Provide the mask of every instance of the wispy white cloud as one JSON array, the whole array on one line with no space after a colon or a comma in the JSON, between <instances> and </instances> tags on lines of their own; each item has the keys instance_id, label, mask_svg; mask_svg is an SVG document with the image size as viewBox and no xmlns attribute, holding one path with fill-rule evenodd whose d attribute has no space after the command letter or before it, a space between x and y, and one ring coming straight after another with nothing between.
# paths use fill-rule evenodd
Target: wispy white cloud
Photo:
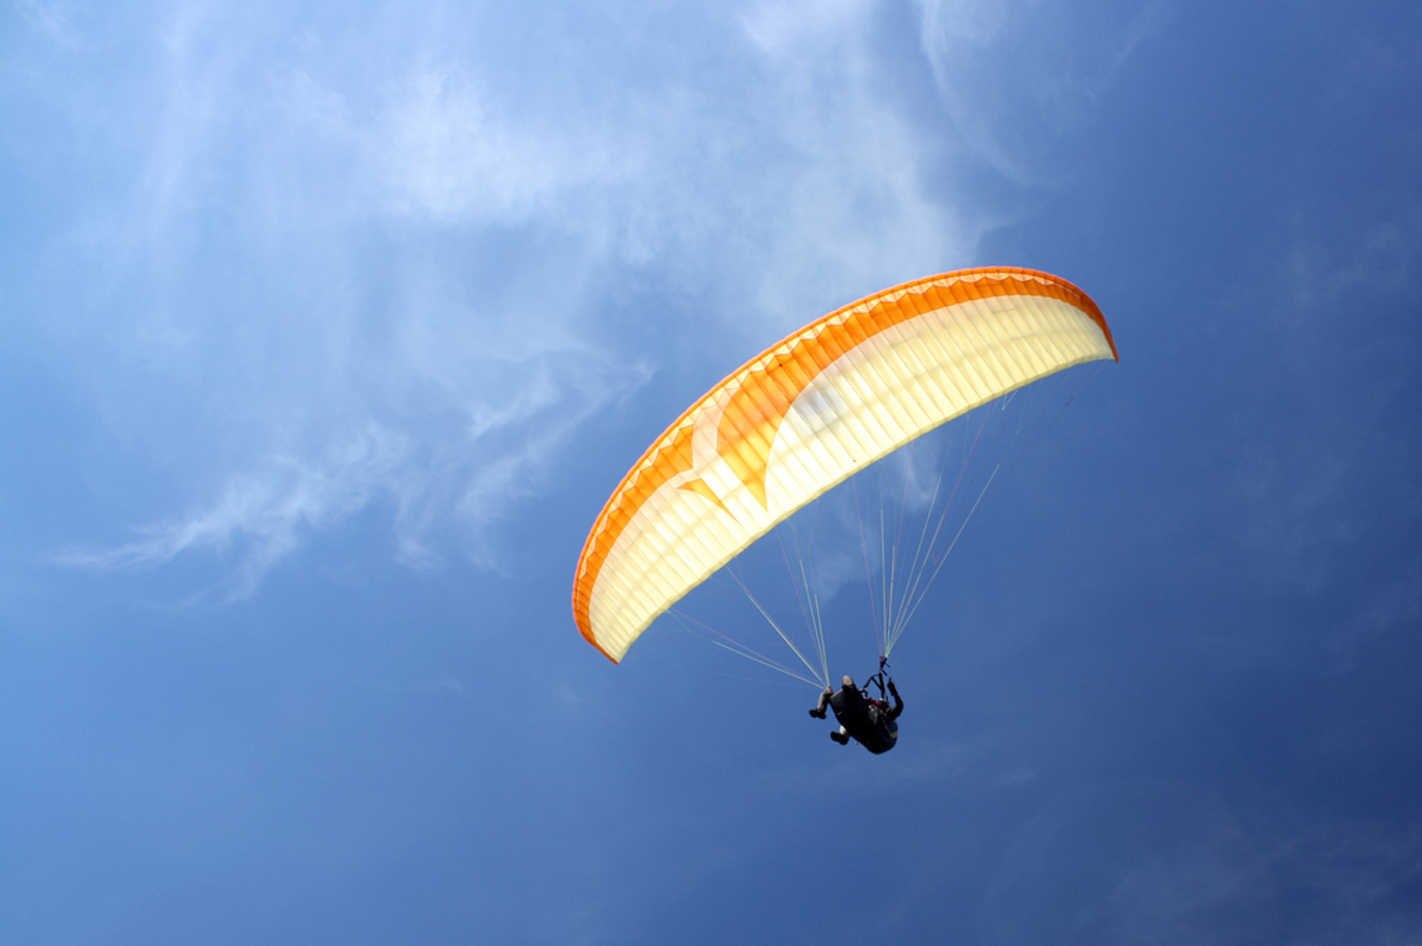
<instances>
[{"instance_id":1,"label":"wispy white cloud","mask_svg":"<svg viewBox=\"0 0 1422 946\"><path fill-rule=\"evenodd\" d=\"M1338 549L1377 541L1393 523L1379 522L1375 507L1355 502L1360 489L1371 493L1375 503L1390 495L1396 524L1417 513L1410 495L1379 471L1399 462L1398 426L1413 398L1415 349L1405 299L1422 255L1415 212L1404 203L1382 220L1355 221L1330 212L1322 234L1291 220L1285 225L1287 245L1272 258L1257 287L1241 287L1231 315L1266 333L1260 345L1270 357L1269 378L1243 381L1237 423L1269 435L1248 438L1231 470L1231 489L1242 511L1235 524L1254 554L1267 549L1272 581L1309 595L1319 594L1337 581ZM1285 428L1278 423L1285 405L1301 419ZM1349 639L1369 626L1369 619L1349 623Z\"/></svg>"},{"instance_id":2,"label":"wispy white cloud","mask_svg":"<svg viewBox=\"0 0 1422 946\"><path fill-rule=\"evenodd\" d=\"M65 559L103 569L160 564L200 549L243 546L238 587L248 589L307 536L377 501L390 504L402 558L418 563L456 548L491 566L500 558L490 530L530 491L586 418L644 382L667 356L637 346L666 304L649 286L671 286L700 310L690 332L763 343L853 296L927 272L970 264L984 223L955 211L940 131L917 123L882 75L890 51L873 44L879 4L846 0L827 10L784 2L638 13L610 8L598 19L548 6L537 30L495 8L368 9L335 23L306 12L215 3L169 5L150 17L152 59L107 89L98 69L65 76L103 106L69 116L123 157L55 245L56 283L81 284L49 313L49 352L137 463L172 488L167 508L132 541ZM100 113L135 117L116 125Z\"/></svg>"},{"instance_id":3,"label":"wispy white cloud","mask_svg":"<svg viewBox=\"0 0 1422 946\"><path fill-rule=\"evenodd\" d=\"M391 105L366 132L371 136L367 147L384 179L390 209L413 219L510 225L559 213L574 188L615 184L620 174L606 152L612 143L578 133L578 129L539 127L491 108L476 80L457 67L438 69L420 68L393 91Z\"/></svg>"},{"instance_id":4,"label":"wispy white cloud","mask_svg":"<svg viewBox=\"0 0 1422 946\"><path fill-rule=\"evenodd\" d=\"M1102 96L1116 80L1121 69L1151 35L1167 27L1171 17L1170 5L1158 1L1130 4L1121 12L1031 0L948 2L944 0L919 0L922 48L931 66L943 104L966 145L1003 175L1016 182L1040 186L1052 183L1047 170L1057 143L1088 126Z\"/></svg>"},{"instance_id":5,"label":"wispy white cloud","mask_svg":"<svg viewBox=\"0 0 1422 946\"><path fill-rule=\"evenodd\" d=\"M160 565L186 552L202 550L222 551L240 542L245 548L238 573L225 583L233 596L248 593L274 563L298 546L305 531L321 528L367 504L399 465L408 448L393 433L373 428L314 465L298 458L275 457L261 469L232 476L215 503L165 524L145 528L141 539L115 548L96 550L70 550L57 557L60 562L72 565L107 568Z\"/></svg>"},{"instance_id":6,"label":"wispy white cloud","mask_svg":"<svg viewBox=\"0 0 1422 946\"><path fill-rule=\"evenodd\" d=\"M13 7L28 26L50 41L69 50L78 47L78 39L71 25L71 4L52 0L13 0Z\"/></svg>"}]
</instances>

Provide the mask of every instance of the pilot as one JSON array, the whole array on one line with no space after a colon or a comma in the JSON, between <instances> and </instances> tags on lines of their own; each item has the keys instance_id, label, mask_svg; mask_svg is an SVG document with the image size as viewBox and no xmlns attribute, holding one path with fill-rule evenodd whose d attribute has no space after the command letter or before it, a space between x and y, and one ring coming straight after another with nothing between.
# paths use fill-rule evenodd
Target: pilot
<instances>
[{"instance_id":1,"label":"pilot","mask_svg":"<svg viewBox=\"0 0 1422 946\"><path fill-rule=\"evenodd\" d=\"M826 718L826 707L832 708L841 728L830 737L843 746L852 738L874 754L882 754L895 746L898 733L896 720L903 710L903 702L892 680L888 681L887 688L895 703L891 708L883 701L870 698L854 684L853 679L846 674L838 691L825 690L820 696L817 706L809 711L811 716L822 719Z\"/></svg>"}]
</instances>

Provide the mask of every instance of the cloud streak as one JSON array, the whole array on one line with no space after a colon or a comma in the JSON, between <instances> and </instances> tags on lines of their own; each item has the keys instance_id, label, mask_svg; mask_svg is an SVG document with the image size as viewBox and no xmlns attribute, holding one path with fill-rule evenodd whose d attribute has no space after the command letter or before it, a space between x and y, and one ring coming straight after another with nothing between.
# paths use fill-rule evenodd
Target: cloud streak
<instances>
[{"instance_id":1,"label":"cloud streak","mask_svg":"<svg viewBox=\"0 0 1422 946\"><path fill-rule=\"evenodd\" d=\"M1104 16L1099 11L1027 0L1005 3L919 0L922 49L932 68L940 98L959 135L972 152L1017 185L1051 186L1060 170L1056 144L1089 126L1099 101L1143 42L1170 22L1170 7L1159 2L1132 4Z\"/></svg>"},{"instance_id":2,"label":"cloud streak","mask_svg":"<svg viewBox=\"0 0 1422 946\"><path fill-rule=\"evenodd\" d=\"M41 251L59 262L31 299L32 345L104 421L109 452L123 452L129 491L110 513L140 538L61 556L67 563L105 569L160 565L204 549L243 548L234 587L245 593L307 537L380 500L393 508L400 557L415 564L456 550L492 567L500 558L490 530L538 484L581 423L667 365L645 342L670 306L696 307L687 342L749 349L858 294L926 272L970 264L983 224L953 210L936 131L917 126L884 76L891 52L877 32L878 4L844 2L822 17L788 3L662 11L630 31L627 12L545 7L538 31L495 10L437 6L410 16L378 4L336 24L314 12L191 3L143 9L136 46L154 52L109 86L56 42L39 39L52 18L37 17L32 61L86 102L62 117L121 161L81 156L108 175L65 212ZM100 43L106 23L68 22L81 50ZM38 173L37 184L59 194L62 176ZM557 49L530 74L527 59Z\"/></svg>"}]
</instances>

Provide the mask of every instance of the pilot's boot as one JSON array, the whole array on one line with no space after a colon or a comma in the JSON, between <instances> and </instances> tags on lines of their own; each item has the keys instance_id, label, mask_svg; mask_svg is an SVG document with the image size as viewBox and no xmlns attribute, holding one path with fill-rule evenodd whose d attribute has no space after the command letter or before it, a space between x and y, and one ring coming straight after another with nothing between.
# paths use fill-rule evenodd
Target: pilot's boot
<instances>
[{"instance_id":1,"label":"pilot's boot","mask_svg":"<svg viewBox=\"0 0 1422 946\"><path fill-rule=\"evenodd\" d=\"M835 731L830 734L833 740L842 745L847 745L849 741L849 736L841 731Z\"/></svg>"}]
</instances>

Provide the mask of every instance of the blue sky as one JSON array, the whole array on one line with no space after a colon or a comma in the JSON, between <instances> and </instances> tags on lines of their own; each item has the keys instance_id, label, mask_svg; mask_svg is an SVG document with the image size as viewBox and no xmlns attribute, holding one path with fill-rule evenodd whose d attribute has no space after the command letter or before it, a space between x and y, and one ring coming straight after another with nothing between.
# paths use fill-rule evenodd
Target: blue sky
<instances>
[{"instance_id":1,"label":"blue sky","mask_svg":"<svg viewBox=\"0 0 1422 946\"><path fill-rule=\"evenodd\" d=\"M1406 3L902 2L343 4L10 0L0 12L0 940L18 943L791 943L872 938L903 943L1390 944L1422 939L1422 635L1422 10ZM615 668L578 638L567 602L578 551L604 500L645 446L708 386L786 332L868 292L934 272L988 264L1042 268L1082 286L1110 319L1123 359L1101 371L988 499L894 656L907 707L894 753L840 749L806 713L815 692L726 664L714 647L659 629ZM847 582L833 609L851 624L864 589Z\"/></svg>"}]
</instances>

